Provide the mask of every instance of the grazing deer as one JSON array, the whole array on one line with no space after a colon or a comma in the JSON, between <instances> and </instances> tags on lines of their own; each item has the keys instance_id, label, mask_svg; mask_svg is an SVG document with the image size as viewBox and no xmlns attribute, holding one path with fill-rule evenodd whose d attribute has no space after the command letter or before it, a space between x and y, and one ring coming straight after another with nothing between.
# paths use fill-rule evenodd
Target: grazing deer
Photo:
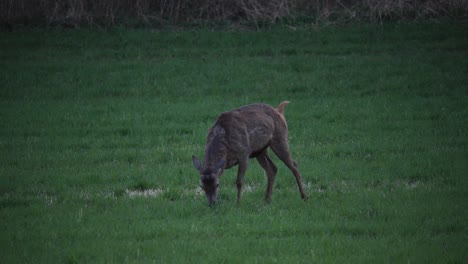
<instances>
[{"instance_id":1,"label":"grazing deer","mask_svg":"<svg viewBox=\"0 0 468 264\"><path fill-rule=\"evenodd\" d=\"M268 179L266 195L266 201L270 203L274 180L277 169L266 152L269 146L278 157L292 172L296 179L302 199L308 199L302 184L302 178L296 163L291 157L287 138L288 130L286 121L283 113L288 101L284 101L276 109L266 104L251 104L220 114L213 126L209 129L203 165L196 156L192 157L193 163L201 176L201 188L205 191L210 206L217 202L218 194L219 179L225 169L238 165L237 184L237 203L240 201L244 175L246 171L249 158L256 158L266 172Z\"/></svg>"}]
</instances>

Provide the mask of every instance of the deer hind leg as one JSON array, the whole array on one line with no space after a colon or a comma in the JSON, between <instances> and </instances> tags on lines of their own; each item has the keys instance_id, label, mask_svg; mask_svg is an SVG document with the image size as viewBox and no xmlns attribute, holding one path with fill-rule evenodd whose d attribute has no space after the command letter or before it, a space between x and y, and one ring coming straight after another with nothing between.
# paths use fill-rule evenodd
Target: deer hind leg
<instances>
[{"instance_id":1,"label":"deer hind leg","mask_svg":"<svg viewBox=\"0 0 468 264\"><path fill-rule=\"evenodd\" d=\"M274 140L270 145L270 146L273 151L284 164L291 170L295 177L302 199L306 200L307 198L307 194L305 193L302 181L302 177L300 172L297 166L297 162L293 160L290 154L287 139L282 139L284 140Z\"/></svg>"},{"instance_id":2,"label":"deer hind leg","mask_svg":"<svg viewBox=\"0 0 468 264\"><path fill-rule=\"evenodd\" d=\"M257 156L257 160L262 167L265 171L267 175L268 179L268 181L266 195L265 199L268 204L271 200L272 191L275 177L277 172L277 168L274 164L269 157L266 149Z\"/></svg>"}]
</instances>

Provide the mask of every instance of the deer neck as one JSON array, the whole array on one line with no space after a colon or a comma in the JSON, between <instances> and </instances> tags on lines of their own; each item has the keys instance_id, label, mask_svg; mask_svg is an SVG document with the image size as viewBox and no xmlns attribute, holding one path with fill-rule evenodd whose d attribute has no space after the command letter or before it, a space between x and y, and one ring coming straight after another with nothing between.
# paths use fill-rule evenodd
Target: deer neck
<instances>
[{"instance_id":1,"label":"deer neck","mask_svg":"<svg viewBox=\"0 0 468 264\"><path fill-rule=\"evenodd\" d=\"M214 127L210 132L208 137L205 151L204 164L205 169L213 169L220 160L226 160L227 154L227 148L225 142L226 142L225 137L225 132L223 128Z\"/></svg>"}]
</instances>

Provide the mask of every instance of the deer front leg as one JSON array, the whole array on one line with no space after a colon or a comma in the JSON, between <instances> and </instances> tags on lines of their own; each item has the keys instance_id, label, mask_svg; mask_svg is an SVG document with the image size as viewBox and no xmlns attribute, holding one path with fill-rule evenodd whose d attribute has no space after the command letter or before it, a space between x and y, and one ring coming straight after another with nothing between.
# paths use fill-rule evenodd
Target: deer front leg
<instances>
[{"instance_id":1,"label":"deer front leg","mask_svg":"<svg viewBox=\"0 0 468 264\"><path fill-rule=\"evenodd\" d=\"M239 205L241 196L241 191L243 183L244 176L247 168L248 162L248 158L240 161L239 160L238 171L237 179L236 183L238 192L237 195L237 202Z\"/></svg>"}]
</instances>

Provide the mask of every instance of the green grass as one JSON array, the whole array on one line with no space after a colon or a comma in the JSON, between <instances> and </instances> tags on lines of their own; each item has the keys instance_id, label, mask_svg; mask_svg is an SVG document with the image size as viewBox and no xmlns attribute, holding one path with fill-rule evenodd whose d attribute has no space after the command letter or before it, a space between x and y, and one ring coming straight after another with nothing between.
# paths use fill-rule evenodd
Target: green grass
<instances>
[{"instance_id":1,"label":"green grass","mask_svg":"<svg viewBox=\"0 0 468 264\"><path fill-rule=\"evenodd\" d=\"M186 31L164 32L145 30L27 30L0 34L0 250L2 263L122 263L126 262L189 263L464 263L468 257L467 203L468 193L468 28L466 24L390 24L381 26L359 25L336 28L306 28L295 31L279 28L261 32ZM302 202L291 172L274 156L278 169L271 205L265 204L266 176L253 159L245 178L247 187L240 205L236 204L235 169L227 171L221 180L219 205L208 208L204 195L198 190L198 175L191 161L192 153L202 157L207 131L219 113L248 103L265 102L275 106L284 100L292 101L286 110L293 156L298 161L310 199Z\"/></svg>"}]
</instances>

